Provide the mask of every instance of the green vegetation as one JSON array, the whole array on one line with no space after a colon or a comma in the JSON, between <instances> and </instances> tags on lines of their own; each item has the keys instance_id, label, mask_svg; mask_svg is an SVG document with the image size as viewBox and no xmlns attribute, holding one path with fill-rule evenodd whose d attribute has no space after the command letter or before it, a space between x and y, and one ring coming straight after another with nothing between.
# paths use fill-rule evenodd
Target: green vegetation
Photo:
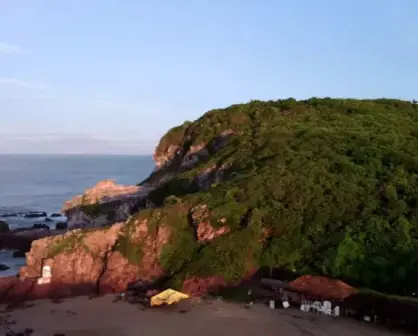
<instances>
[{"instance_id":1,"label":"green vegetation","mask_svg":"<svg viewBox=\"0 0 418 336\"><path fill-rule=\"evenodd\" d=\"M98 203L94 203L94 204L83 205L82 207L82 211L87 215L93 218L98 217L103 214L103 209L102 205Z\"/></svg>"},{"instance_id":2,"label":"green vegetation","mask_svg":"<svg viewBox=\"0 0 418 336\"><path fill-rule=\"evenodd\" d=\"M142 262L143 253L141 245L136 242L134 237L135 227L135 223L138 219L138 215L133 217L132 217L126 222L120 235L119 236L115 246L115 250L120 252L131 264L138 265Z\"/></svg>"},{"instance_id":3,"label":"green vegetation","mask_svg":"<svg viewBox=\"0 0 418 336\"><path fill-rule=\"evenodd\" d=\"M165 223L176 227L176 237L163 253L162 264L174 274L183 275L221 275L230 280L241 278L250 268L260 265L295 269L299 272L319 274L342 278L352 284L399 294L411 293L417 287L415 277L418 271L418 105L414 102L387 99L367 100L314 98L302 101L291 99L264 102L256 101L209 112L193 123L188 123L170 131L161 141L157 152L162 152L171 144L185 147L206 143L213 156L191 171L184 172L179 169L177 177L150 195L152 200L168 209L174 199L187 207L197 204L207 204L211 213L213 226L219 226L219 219L224 218L232 232L207 244L195 245L186 215L169 213ZM198 190L193 176L200 171L215 164L219 166L227 162L228 166L224 173L224 180L205 190ZM232 130L234 134L223 148L215 153L214 148L219 135L226 130ZM269 233L267 239L262 239L264 231ZM184 139L187 130L188 140Z\"/></svg>"},{"instance_id":4,"label":"green vegetation","mask_svg":"<svg viewBox=\"0 0 418 336\"><path fill-rule=\"evenodd\" d=\"M50 246L48 253L48 258L52 258L59 254L68 252L80 247L82 247L87 251L85 252L90 252L88 248L83 242L85 231L76 231L71 233L59 241L55 244Z\"/></svg>"}]
</instances>

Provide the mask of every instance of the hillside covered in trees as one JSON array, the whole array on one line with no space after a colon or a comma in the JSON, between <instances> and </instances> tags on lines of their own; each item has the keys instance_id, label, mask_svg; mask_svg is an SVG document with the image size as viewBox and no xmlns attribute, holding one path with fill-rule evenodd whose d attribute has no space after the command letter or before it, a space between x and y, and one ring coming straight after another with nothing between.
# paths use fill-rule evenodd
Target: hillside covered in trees
<instances>
[{"instance_id":1,"label":"hillside covered in trees","mask_svg":"<svg viewBox=\"0 0 418 336\"><path fill-rule=\"evenodd\" d=\"M418 257L418 103L387 99L368 100L313 98L308 100L298 101L291 99L272 101L254 101L208 112L194 122L187 122L169 131L161 140L155 156L167 156L165 164L142 184L151 183L165 174L175 174L173 178L162 184L150 193L149 198L158 208L139 211L136 218L148 218L157 225L163 222L174 228L175 234L161 254L161 264L176 283L192 276L217 275L231 281L241 278L251 269L266 266L285 268L301 273L321 274L346 280L352 284L392 293L407 294L417 289ZM204 218L216 228L226 227L228 232L207 243L196 241L190 223L191 213L199 204L208 207ZM205 148L204 156L197 154L198 162L187 170L178 157L192 148ZM127 238L122 250L126 256L136 249ZM217 149L220 134L228 134L223 145ZM197 178L203 171L206 175L204 188Z\"/></svg>"},{"instance_id":2,"label":"hillside covered in trees","mask_svg":"<svg viewBox=\"0 0 418 336\"><path fill-rule=\"evenodd\" d=\"M117 192L118 197L102 202L83 198L66 213L75 224L81 224L62 234L34 241L26 257L27 265L20 270L20 279L30 281L40 276L42 265L53 265L53 287L66 292L71 285L76 292L83 283L89 293L123 292L131 282L160 280L171 287L179 288L192 295L200 295L225 286L233 286L262 267L282 268L298 274L318 274L341 279L356 287L363 287L393 294L410 295L417 290L418 250L418 103L387 99L367 100L313 98L302 102L291 99L264 102L255 101L208 112L194 122L187 122L169 131L161 140L154 153L157 169L135 188L104 184ZM134 190L125 199L118 194L124 190ZM104 191L100 183L94 191Z\"/></svg>"}]
</instances>

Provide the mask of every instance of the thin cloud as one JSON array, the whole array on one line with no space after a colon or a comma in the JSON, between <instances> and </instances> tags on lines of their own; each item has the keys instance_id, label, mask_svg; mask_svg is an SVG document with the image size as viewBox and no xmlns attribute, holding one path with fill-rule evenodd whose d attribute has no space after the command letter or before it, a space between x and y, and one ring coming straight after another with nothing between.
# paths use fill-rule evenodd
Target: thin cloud
<instances>
[{"instance_id":1,"label":"thin cloud","mask_svg":"<svg viewBox=\"0 0 418 336\"><path fill-rule=\"evenodd\" d=\"M23 95L19 94L21 95L13 95L2 98L0 99L11 100L52 100L56 99L56 97L52 95L46 94L41 94L27 95Z\"/></svg>"},{"instance_id":2,"label":"thin cloud","mask_svg":"<svg viewBox=\"0 0 418 336\"><path fill-rule=\"evenodd\" d=\"M19 46L3 42L0 42L0 55L7 55L12 56L17 55L21 55L25 54L25 51L20 47Z\"/></svg>"},{"instance_id":3,"label":"thin cloud","mask_svg":"<svg viewBox=\"0 0 418 336\"><path fill-rule=\"evenodd\" d=\"M47 153L52 154L56 153L101 154L150 154L154 149L156 142L149 139L141 139L136 136L128 137L121 135L105 136L84 134L66 133L53 132L47 133L23 133L19 134L8 131L4 132L0 132L0 153Z\"/></svg>"},{"instance_id":4,"label":"thin cloud","mask_svg":"<svg viewBox=\"0 0 418 336\"><path fill-rule=\"evenodd\" d=\"M48 92L46 87L42 84L34 82L27 81L16 78L4 77L0 77L0 101L21 101L25 100L36 101L42 101L55 99L55 97Z\"/></svg>"},{"instance_id":5,"label":"thin cloud","mask_svg":"<svg viewBox=\"0 0 418 336\"><path fill-rule=\"evenodd\" d=\"M45 90L45 86L41 84L22 80L16 78L6 77L0 77L0 88L13 88L28 89L41 90Z\"/></svg>"}]
</instances>

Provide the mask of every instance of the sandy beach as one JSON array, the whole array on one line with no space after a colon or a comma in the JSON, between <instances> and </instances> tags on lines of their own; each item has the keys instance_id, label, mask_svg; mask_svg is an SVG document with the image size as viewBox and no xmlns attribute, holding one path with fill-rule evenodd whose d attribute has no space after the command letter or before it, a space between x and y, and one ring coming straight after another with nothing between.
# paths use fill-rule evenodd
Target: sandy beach
<instances>
[{"instance_id":1,"label":"sandy beach","mask_svg":"<svg viewBox=\"0 0 418 336\"><path fill-rule=\"evenodd\" d=\"M104 297L90 299L86 297L81 297L69 299L56 303L46 300L27 303L25 307L7 311L5 306L1 307L0 322L0 335L5 336L12 332L22 332L27 329L28 335L39 336L131 336L144 335L197 335L201 336L210 335L272 335L293 336L298 335L311 336L390 335L402 335L373 327L375 326L347 319L319 316L307 313L303 313L296 309L280 309L272 310L261 304L254 305L250 310L243 305L230 303L219 300L194 302L188 312L182 312L178 309L169 308L159 309L145 309L140 305L121 301L115 302L115 295L109 295Z\"/></svg>"}]
</instances>

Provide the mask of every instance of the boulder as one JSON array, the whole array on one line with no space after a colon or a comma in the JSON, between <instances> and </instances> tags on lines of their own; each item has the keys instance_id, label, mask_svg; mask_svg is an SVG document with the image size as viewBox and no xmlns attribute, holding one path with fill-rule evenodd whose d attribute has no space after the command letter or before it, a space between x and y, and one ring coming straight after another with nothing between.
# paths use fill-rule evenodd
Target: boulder
<instances>
[{"instance_id":1,"label":"boulder","mask_svg":"<svg viewBox=\"0 0 418 336\"><path fill-rule=\"evenodd\" d=\"M0 217L6 218L13 217L18 217L18 214L12 213L7 213L0 215Z\"/></svg>"},{"instance_id":2,"label":"boulder","mask_svg":"<svg viewBox=\"0 0 418 336\"><path fill-rule=\"evenodd\" d=\"M53 213L53 215L52 213L50 217L52 218L61 217L61 215L57 213Z\"/></svg>"},{"instance_id":3,"label":"boulder","mask_svg":"<svg viewBox=\"0 0 418 336\"><path fill-rule=\"evenodd\" d=\"M68 223L66 222L60 222L56 223L55 229L58 230L66 230L68 227Z\"/></svg>"},{"instance_id":4,"label":"boulder","mask_svg":"<svg viewBox=\"0 0 418 336\"><path fill-rule=\"evenodd\" d=\"M10 269L10 267L6 265L2 264L0 264L0 271L2 271Z\"/></svg>"},{"instance_id":5,"label":"boulder","mask_svg":"<svg viewBox=\"0 0 418 336\"><path fill-rule=\"evenodd\" d=\"M46 219L45 217L45 222L53 222L53 220L52 219L47 217Z\"/></svg>"},{"instance_id":6,"label":"boulder","mask_svg":"<svg viewBox=\"0 0 418 336\"><path fill-rule=\"evenodd\" d=\"M29 212L31 213L26 213L24 216L24 218L34 218L47 217L47 213L45 212Z\"/></svg>"},{"instance_id":7,"label":"boulder","mask_svg":"<svg viewBox=\"0 0 418 336\"><path fill-rule=\"evenodd\" d=\"M41 229L27 228L25 229L19 229L7 232L0 234L0 249L14 250L18 250L22 251L27 252L29 251L32 243L35 240L47 237L47 236L56 235L57 231Z\"/></svg>"},{"instance_id":8,"label":"boulder","mask_svg":"<svg viewBox=\"0 0 418 336\"><path fill-rule=\"evenodd\" d=\"M23 251L18 250L18 251L13 252L13 258L25 258L25 252Z\"/></svg>"},{"instance_id":9,"label":"boulder","mask_svg":"<svg viewBox=\"0 0 418 336\"><path fill-rule=\"evenodd\" d=\"M9 226L7 222L3 221L0 220L0 233L9 232L10 230Z\"/></svg>"}]
</instances>

